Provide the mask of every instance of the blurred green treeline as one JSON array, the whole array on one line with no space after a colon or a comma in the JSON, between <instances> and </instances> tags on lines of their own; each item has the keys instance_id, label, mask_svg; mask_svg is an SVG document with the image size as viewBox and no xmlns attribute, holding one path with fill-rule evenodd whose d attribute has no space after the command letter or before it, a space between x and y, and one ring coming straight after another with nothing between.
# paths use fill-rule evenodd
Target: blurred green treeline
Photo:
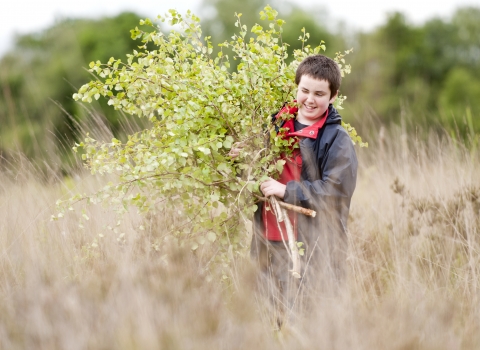
<instances>
[{"instance_id":1,"label":"blurred green treeline","mask_svg":"<svg viewBox=\"0 0 480 350\"><path fill-rule=\"evenodd\" d=\"M316 47L323 39L327 47L326 55L333 57L336 52L353 48L354 52L346 57L353 71L344 81L340 92L349 97L341 114L361 132L368 133L362 126L363 116L369 115L383 125L409 120L409 125L420 125L424 128L444 128L463 137L475 135L480 129L480 7L459 8L449 19L433 18L420 25L414 25L401 13L389 14L382 25L369 32L354 32L330 17L323 8L308 9L284 2L278 10L285 21L283 41L289 43L292 50L301 47L300 37L303 26L310 35L309 44ZM44 31L18 37L14 48L0 59L0 157L8 157L9 153L19 151L34 159L47 159L62 164L66 163L80 124L94 114L101 117L116 136L125 129L121 123L122 117L102 100L90 107L73 101L72 95L80 86L93 78L85 68L91 60L107 61L111 56L124 59L126 54L138 48L139 42L131 39L129 31L138 25L140 17L133 13L124 13L115 17L98 19L68 19L60 21ZM211 37L215 45L230 38L236 30L234 12L242 13L241 22L249 27L257 22L261 24L258 14L268 2L264 0L203 0L200 14L204 34Z\"/></svg>"},{"instance_id":2,"label":"blurred green treeline","mask_svg":"<svg viewBox=\"0 0 480 350\"><path fill-rule=\"evenodd\" d=\"M32 159L53 161L61 164L67 161L75 136L78 135L80 122L90 114L95 114L107 119L106 123L114 132L120 130L118 113L108 106L106 101L99 100L94 110L73 100L72 95L81 85L94 78L86 69L90 61L95 60L107 61L111 56L124 58L126 53L138 48L138 42L133 41L128 32L138 24L140 17L132 13L124 13L114 17L97 20L83 19L64 19L44 31L18 37L14 49L7 53L0 61L0 155L6 157L13 152L20 152Z\"/></svg>"}]
</instances>

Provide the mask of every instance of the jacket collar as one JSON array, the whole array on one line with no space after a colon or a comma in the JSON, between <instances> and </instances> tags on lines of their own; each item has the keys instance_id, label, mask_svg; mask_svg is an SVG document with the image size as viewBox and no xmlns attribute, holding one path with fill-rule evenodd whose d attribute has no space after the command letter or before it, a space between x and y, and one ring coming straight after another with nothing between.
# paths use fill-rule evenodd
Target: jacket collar
<instances>
[{"instance_id":1,"label":"jacket collar","mask_svg":"<svg viewBox=\"0 0 480 350\"><path fill-rule=\"evenodd\" d=\"M323 117L317 122L298 131L294 131L294 122L295 118L292 118L286 121L285 122L282 127L290 129L285 135L285 137L290 137L294 136L311 138L312 139L316 139L318 135L319 130L324 126L327 121L327 125L331 122L331 118L336 124L338 118L340 118L334 107L330 104ZM277 119L282 115L286 113L296 115L298 111L298 106L290 106L286 103L284 106L276 116ZM289 131L292 130L292 132Z\"/></svg>"}]
</instances>

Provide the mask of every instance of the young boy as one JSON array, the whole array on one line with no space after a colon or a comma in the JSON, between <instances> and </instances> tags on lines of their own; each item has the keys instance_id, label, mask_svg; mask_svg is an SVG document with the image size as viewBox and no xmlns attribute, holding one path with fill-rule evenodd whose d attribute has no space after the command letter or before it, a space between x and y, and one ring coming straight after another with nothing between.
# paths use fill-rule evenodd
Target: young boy
<instances>
[{"instance_id":1,"label":"young boy","mask_svg":"<svg viewBox=\"0 0 480 350\"><path fill-rule=\"evenodd\" d=\"M286 121L281 127L289 129L284 137L296 137L299 146L285 164L283 172L278 180L270 179L261 184L260 189L266 197L274 195L288 203L315 210L317 214L315 218L308 217L301 214L291 215L298 242L303 242L304 253L302 260L302 277L307 285L324 288L335 287L342 279L347 248L346 229L350 203L356 184L357 160L353 144L347 132L341 125L341 117L332 104L337 97L341 81L341 73L337 64L331 59L322 55L313 55L303 60L297 69L295 81L298 86L296 98L297 108L284 107L276 116L286 113L294 114L294 118ZM255 214L251 254L259 263L263 272L269 275L269 280L284 294L291 276L290 272L291 260L272 211L267 209L269 204L259 204L259 208Z\"/></svg>"}]
</instances>

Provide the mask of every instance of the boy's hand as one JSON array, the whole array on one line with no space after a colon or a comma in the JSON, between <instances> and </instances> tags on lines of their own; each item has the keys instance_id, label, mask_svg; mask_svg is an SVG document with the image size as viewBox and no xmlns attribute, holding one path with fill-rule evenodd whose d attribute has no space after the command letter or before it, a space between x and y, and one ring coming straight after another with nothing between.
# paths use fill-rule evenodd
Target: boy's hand
<instances>
[{"instance_id":1,"label":"boy's hand","mask_svg":"<svg viewBox=\"0 0 480 350\"><path fill-rule=\"evenodd\" d=\"M238 157L241 150L241 148L231 148L228 154L231 158L235 158Z\"/></svg>"},{"instance_id":2,"label":"boy's hand","mask_svg":"<svg viewBox=\"0 0 480 350\"><path fill-rule=\"evenodd\" d=\"M243 142L237 142L233 144L228 154L232 159L238 157L241 151L243 150L244 144Z\"/></svg>"},{"instance_id":3,"label":"boy's hand","mask_svg":"<svg viewBox=\"0 0 480 350\"><path fill-rule=\"evenodd\" d=\"M282 184L279 182L270 178L270 179L267 180L261 183L260 188L260 189L266 197L268 197L272 195L274 195L282 199L284 198L285 193L286 189L286 185Z\"/></svg>"}]
</instances>

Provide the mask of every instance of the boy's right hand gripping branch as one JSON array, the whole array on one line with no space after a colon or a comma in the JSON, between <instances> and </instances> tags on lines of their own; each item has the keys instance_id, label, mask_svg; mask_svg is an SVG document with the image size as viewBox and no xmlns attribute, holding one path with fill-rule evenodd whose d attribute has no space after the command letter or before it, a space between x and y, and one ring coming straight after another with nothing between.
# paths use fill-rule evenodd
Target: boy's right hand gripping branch
<instances>
[{"instance_id":1,"label":"boy's right hand gripping branch","mask_svg":"<svg viewBox=\"0 0 480 350\"><path fill-rule=\"evenodd\" d=\"M308 209L283 202L278 197L278 204L282 207L288 210L291 210L295 212L300 213L307 216L314 217L316 216L316 212L314 210ZM237 142L232 145L232 147L228 154L232 159L234 159L239 156L241 151L243 150L244 144L243 142ZM268 198L255 195L259 200L266 202L270 201L269 200Z\"/></svg>"}]
</instances>

